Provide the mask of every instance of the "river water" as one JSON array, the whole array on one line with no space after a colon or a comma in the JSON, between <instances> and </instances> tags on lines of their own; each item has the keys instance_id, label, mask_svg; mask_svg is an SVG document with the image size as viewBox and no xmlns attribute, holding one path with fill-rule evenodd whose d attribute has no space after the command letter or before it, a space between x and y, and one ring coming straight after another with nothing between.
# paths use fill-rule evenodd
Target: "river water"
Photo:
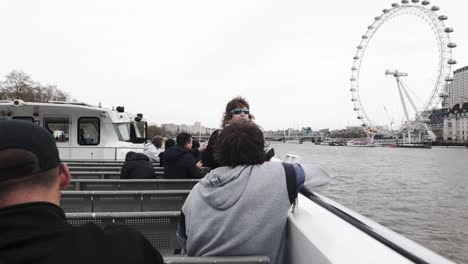
<instances>
[{"instance_id":1,"label":"river water","mask_svg":"<svg viewBox=\"0 0 468 264\"><path fill-rule=\"evenodd\" d=\"M326 146L315 145L310 143L294 144L270 142L270 147L274 147L277 158L283 158L286 153L299 155L302 159L301 163L314 163L320 165L332 175L333 179L327 190L321 193L341 204L387 227L457 263L468 263L468 148L444 148L422 149L388 148L381 147L369 148Z\"/></svg>"}]
</instances>

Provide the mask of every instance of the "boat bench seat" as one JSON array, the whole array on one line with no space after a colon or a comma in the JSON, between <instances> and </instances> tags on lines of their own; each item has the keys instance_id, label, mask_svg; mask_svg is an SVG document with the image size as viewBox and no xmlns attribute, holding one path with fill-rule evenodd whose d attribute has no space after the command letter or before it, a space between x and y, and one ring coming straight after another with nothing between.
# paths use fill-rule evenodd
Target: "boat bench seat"
<instances>
[{"instance_id":1,"label":"boat bench seat","mask_svg":"<svg viewBox=\"0 0 468 264\"><path fill-rule=\"evenodd\" d=\"M80 191L93 191L91 190L100 191L111 190L115 191L120 190L191 190L199 181L199 179L71 179L70 184L67 189L69 191L73 190Z\"/></svg>"},{"instance_id":2,"label":"boat bench seat","mask_svg":"<svg viewBox=\"0 0 468 264\"><path fill-rule=\"evenodd\" d=\"M270 263L269 257L265 256L234 256L218 257L220 256L212 257L196 257L174 256L166 256L163 261L167 264L187 264L191 263L198 264L266 264Z\"/></svg>"},{"instance_id":3,"label":"boat bench seat","mask_svg":"<svg viewBox=\"0 0 468 264\"><path fill-rule=\"evenodd\" d=\"M160 211L180 211L190 191L188 190L159 190L155 191L62 191L61 206L64 211L68 213L77 212L137 212Z\"/></svg>"},{"instance_id":4,"label":"boat bench seat","mask_svg":"<svg viewBox=\"0 0 468 264\"><path fill-rule=\"evenodd\" d=\"M71 174L71 178L82 179L120 179L120 172L116 171L76 171L72 173ZM160 177L162 178L164 176L164 172L162 171L156 171L155 174L157 178Z\"/></svg>"},{"instance_id":5,"label":"boat bench seat","mask_svg":"<svg viewBox=\"0 0 468 264\"><path fill-rule=\"evenodd\" d=\"M103 212L97 213L66 213L66 217L68 222L73 225L80 225L90 223L96 223L97 225L104 226L108 224L122 224L127 225L139 231L164 255L171 255L176 249L180 248L176 238L176 233L180 217L180 212L167 212L119 212L107 213Z\"/></svg>"}]
</instances>

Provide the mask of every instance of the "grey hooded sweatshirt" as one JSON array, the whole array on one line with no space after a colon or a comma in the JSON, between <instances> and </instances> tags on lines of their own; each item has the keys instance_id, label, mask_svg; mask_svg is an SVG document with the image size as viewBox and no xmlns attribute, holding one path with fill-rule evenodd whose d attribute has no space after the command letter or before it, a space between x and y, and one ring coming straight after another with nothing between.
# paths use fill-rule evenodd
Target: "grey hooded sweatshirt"
<instances>
[{"instance_id":1,"label":"grey hooded sweatshirt","mask_svg":"<svg viewBox=\"0 0 468 264\"><path fill-rule=\"evenodd\" d=\"M189 256L217 256L264 255L270 257L270 263L275 264L283 263L285 254L286 236L286 225L288 212L298 193L303 186L312 191L323 189L329 183L330 178L324 170L313 165L286 164L278 162L266 162L259 165L240 165L236 167L219 167L209 173L193 188L182 208L181 221L177 234L178 239L184 252Z\"/></svg>"}]
</instances>

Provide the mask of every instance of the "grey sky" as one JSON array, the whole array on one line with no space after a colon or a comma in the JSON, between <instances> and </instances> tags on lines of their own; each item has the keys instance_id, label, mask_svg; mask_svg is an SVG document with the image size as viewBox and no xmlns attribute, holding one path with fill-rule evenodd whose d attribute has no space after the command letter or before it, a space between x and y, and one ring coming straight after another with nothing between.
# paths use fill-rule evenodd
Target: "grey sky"
<instances>
[{"instance_id":1,"label":"grey sky","mask_svg":"<svg viewBox=\"0 0 468 264\"><path fill-rule=\"evenodd\" d=\"M0 44L0 75L4 76L13 69L21 69L43 84L56 84L80 101L97 105L100 100L105 107L124 105L127 111L144 113L145 117L155 123L192 123L199 120L206 126L218 128L225 103L233 97L241 95L247 98L258 123L266 129L308 126L315 128L337 128L359 124L350 101L349 82L352 59L361 36L376 16L391 5L392 1L381 0L329 1L259 1L254 0L234 1L189 1L95 1L87 0L75 1L51 0L41 1L5 0L0 2L0 21L2 36ZM362 89L367 112L375 112L375 118L382 122L402 115L397 103L385 101L386 95L369 88L381 83L393 94L394 80L382 73L387 68L409 72L407 84L422 100L426 100L437 60L435 37L428 26L415 17L402 17L387 23L371 42L363 64ZM445 0L431 3L441 7L439 13L449 16L446 25L456 29L450 38L459 45L453 54L458 63L453 69L468 65L468 35L466 30L468 2L458 0ZM381 113L385 104L390 113Z\"/></svg>"}]
</instances>

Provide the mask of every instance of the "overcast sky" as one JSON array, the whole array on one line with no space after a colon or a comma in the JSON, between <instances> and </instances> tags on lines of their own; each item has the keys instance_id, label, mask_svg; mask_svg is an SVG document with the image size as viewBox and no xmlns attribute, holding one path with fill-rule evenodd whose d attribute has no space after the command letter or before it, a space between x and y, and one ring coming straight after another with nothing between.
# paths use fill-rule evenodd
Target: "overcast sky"
<instances>
[{"instance_id":1,"label":"overcast sky","mask_svg":"<svg viewBox=\"0 0 468 264\"><path fill-rule=\"evenodd\" d=\"M209 127L218 127L227 100L239 95L247 98L257 122L265 129L283 129L288 127L337 128L360 124L352 108L349 80L356 46L375 16L379 15L394 1L382 0L327 1L268 1L264 0L208 1L183 0L164 1L82 0L78 1L48 0L1 0L0 5L0 75L4 76L13 69L22 70L43 84L56 84L77 100L96 105L101 102L104 107L123 105L128 112L143 113L148 120L155 123L178 123L193 124L196 120ZM425 102L430 93L437 69L437 43L429 25L418 17L406 15L391 20L382 27L371 41L362 65L361 80L361 98L370 117L382 123L402 117L401 104L398 100L395 80L383 74L386 69L396 69L409 73L405 81L417 101ZM468 65L467 1L455 0L430 2L440 7L439 14L448 15L446 25L455 28L450 38L459 45L453 56L458 62L454 69Z\"/></svg>"}]
</instances>

